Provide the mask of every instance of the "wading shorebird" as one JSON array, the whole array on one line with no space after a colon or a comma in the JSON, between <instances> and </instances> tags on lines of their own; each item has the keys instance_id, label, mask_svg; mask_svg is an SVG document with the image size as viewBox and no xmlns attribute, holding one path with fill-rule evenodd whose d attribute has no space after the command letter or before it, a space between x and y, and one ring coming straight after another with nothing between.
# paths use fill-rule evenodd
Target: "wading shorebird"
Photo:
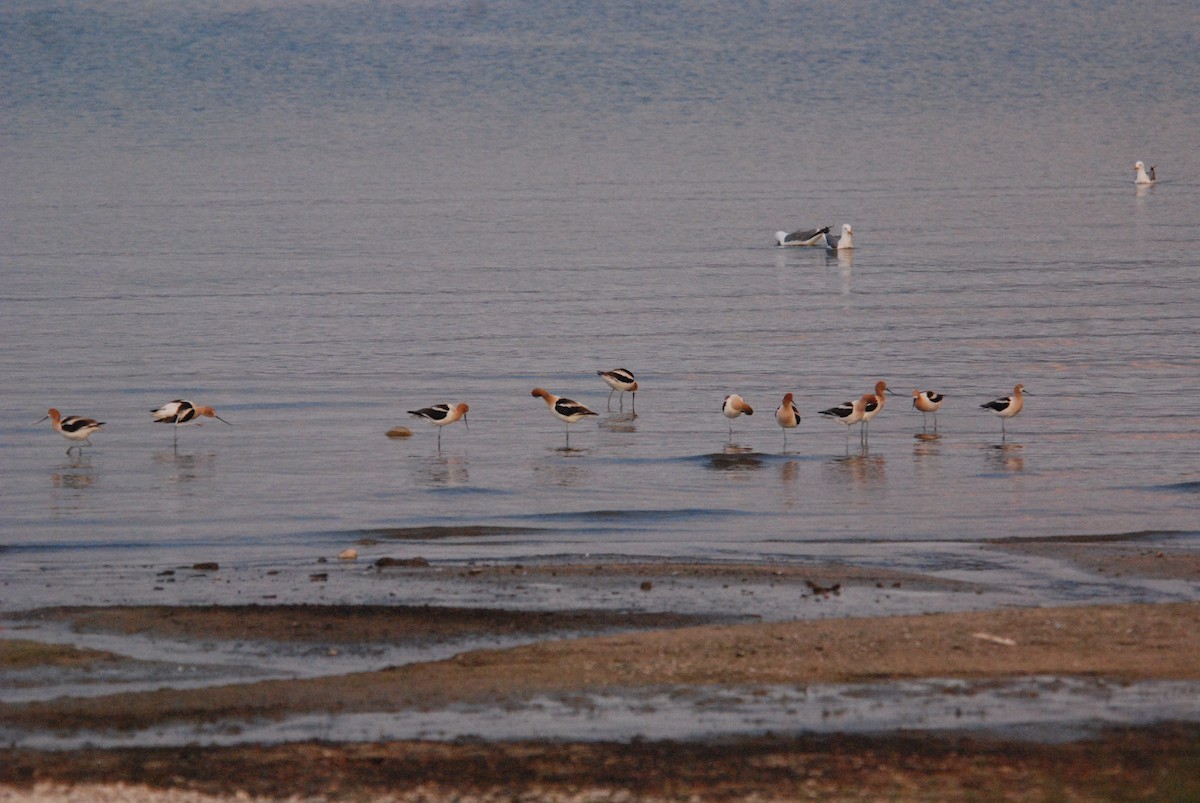
<instances>
[{"instance_id":1,"label":"wading shorebird","mask_svg":"<svg viewBox=\"0 0 1200 803\"><path fill-rule=\"evenodd\" d=\"M857 423L861 423L868 410L873 410L877 404L875 394L865 394L856 401L848 401L834 407L823 410L819 414L841 422L847 426L847 442L848 440L849 427ZM866 439L860 427L860 442Z\"/></svg>"},{"instance_id":2,"label":"wading shorebird","mask_svg":"<svg viewBox=\"0 0 1200 803\"><path fill-rule=\"evenodd\" d=\"M936 433L937 427L937 413L944 399L944 395L935 391L929 390L924 391L914 390L912 406L923 413L923 429L925 424L927 414L932 413L934 417L934 427Z\"/></svg>"},{"instance_id":3,"label":"wading shorebird","mask_svg":"<svg viewBox=\"0 0 1200 803\"><path fill-rule=\"evenodd\" d=\"M872 396L875 400L875 405L868 404L864 410L862 421L864 432L867 432L868 438L867 426L872 419L882 411L885 403L885 394L890 394L895 395L894 392L888 389L885 381L880 380L876 383L873 394L866 394Z\"/></svg>"},{"instance_id":4,"label":"wading shorebird","mask_svg":"<svg viewBox=\"0 0 1200 803\"><path fill-rule=\"evenodd\" d=\"M617 368L607 371L596 371L597 375L612 389L608 398L607 406L610 410L611 402L611 397L614 392L620 391L619 404L620 409L623 410L623 394L629 391L632 395L631 409L635 412L636 398L636 393L638 389L638 385L632 372L624 368Z\"/></svg>"},{"instance_id":5,"label":"wading shorebird","mask_svg":"<svg viewBox=\"0 0 1200 803\"><path fill-rule=\"evenodd\" d=\"M438 439L438 448L440 452L441 431L443 427L461 420L469 431L469 427L466 417L470 406L466 403L461 403L454 405L444 403L424 408L406 411L412 416L426 420L432 425L437 427Z\"/></svg>"},{"instance_id":6,"label":"wading shorebird","mask_svg":"<svg viewBox=\"0 0 1200 803\"><path fill-rule=\"evenodd\" d=\"M784 438L784 448L786 451L786 444L787 430L793 428L797 427L801 420L800 414L793 401L794 397L792 393L788 392L784 396L780 405L775 412L775 417L778 424L783 428Z\"/></svg>"},{"instance_id":7,"label":"wading shorebird","mask_svg":"<svg viewBox=\"0 0 1200 803\"><path fill-rule=\"evenodd\" d=\"M174 400L150 411L154 422L174 425L175 442L177 445L178 428L191 423L203 423L199 420L204 417L213 418L231 425L228 421L218 416L214 408L202 405L196 405L186 400Z\"/></svg>"},{"instance_id":8,"label":"wading shorebird","mask_svg":"<svg viewBox=\"0 0 1200 803\"><path fill-rule=\"evenodd\" d=\"M749 416L753 415L753 409L739 394L730 394L725 397L722 406L722 414L731 421L743 414ZM730 439L732 439L732 424L730 423L729 431Z\"/></svg>"},{"instance_id":9,"label":"wading shorebird","mask_svg":"<svg viewBox=\"0 0 1200 803\"><path fill-rule=\"evenodd\" d=\"M981 408L991 410L1001 418L1002 426L1002 438L1006 436L1005 425L1005 420L1016 416L1023 408L1023 399L1025 394L1023 384L1017 384L1011 396L1001 397L980 405Z\"/></svg>"},{"instance_id":10,"label":"wading shorebird","mask_svg":"<svg viewBox=\"0 0 1200 803\"><path fill-rule=\"evenodd\" d=\"M554 415L568 425L566 431L566 444L569 449L569 425L577 422L585 417L599 415L587 407L573 400L553 395L541 388L534 388L531 392L531 396L542 398L547 404Z\"/></svg>"},{"instance_id":11,"label":"wading shorebird","mask_svg":"<svg viewBox=\"0 0 1200 803\"><path fill-rule=\"evenodd\" d=\"M91 446L89 439L90 435L98 431L105 423L92 419L73 415L63 417L56 408L50 408L46 416L34 423L40 423L49 418L52 422L53 428L61 435L73 443L65 452L69 455L72 449L78 449L81 455L83 445Z\"/></svg>"}]
</instances>

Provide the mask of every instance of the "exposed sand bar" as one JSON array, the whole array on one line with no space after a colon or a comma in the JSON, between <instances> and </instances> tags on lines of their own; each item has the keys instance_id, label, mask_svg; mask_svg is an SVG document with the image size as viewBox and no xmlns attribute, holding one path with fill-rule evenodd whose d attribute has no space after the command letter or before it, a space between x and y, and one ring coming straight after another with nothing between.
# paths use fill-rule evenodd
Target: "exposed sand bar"
<instances>
[{"instance_id":1,"label":"exposed sand bar","mask_svg":"<svg viewBox=\"0 0 1200 803\"><path fill-rule=\"evenodd\" d=\"M169 722L211 722L321 712L382 712L465 703L497 703L544 694L676 685L848 683L931 677L998 678L1034 675L1084 675L1128 679L1200 679L1200 602L1160 605L1093 606L890 617L687 627L584 638L553 640L508 649L468 651L447 660L412 664L385 670L298 680L272 680L192 690L162 690L0 705L0 724L24 730L138 729ZM116 619L162 617L160 608L115 610ZM274 624L282 633L291 630L296 611L282 607ZM209 617L238 616L237 611L205 607ZM427 615L437 618L438 608L428 608ZM386 608L373 614L386 619ZM270 619L270 607L260 612Z\"/></svg>"}]
</instances>

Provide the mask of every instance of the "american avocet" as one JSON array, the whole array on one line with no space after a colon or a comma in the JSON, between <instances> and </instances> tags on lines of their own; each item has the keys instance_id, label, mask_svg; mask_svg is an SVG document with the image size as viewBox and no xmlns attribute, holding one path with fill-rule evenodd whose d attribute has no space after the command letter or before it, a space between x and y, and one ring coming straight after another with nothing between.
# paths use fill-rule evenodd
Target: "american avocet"
<instances>
[{"instance_id":1,"label":"american avocet","mask_svg":"<svg viewBox=\"0 0 1200 803\"><path fill-rule=\"evenodd\" d=\"M151 411L153 421L166 424L173 424L176 444L177 440L178 427L191 423L199 423L202 417L214 418L228 424L229 422L217 415L213 407L201 405L196 405L186 400L174 400Z\"/></svg>"},{"instance_id":2,"label":"american avocet","mask_svg":"<svg viewBox=\"0 0 1200 803\"><path fill-rule=\"evenodd\" d=\"M832 235L827 232L824 236L826 248L830 250L839 251L846 250L854 248L852 226L847 223L842 225L840 235Z\"/></svg>"},{"instance_id":3,"label":"american avocet","mask_svg":"<svg viewBox=\"0 0 1200 803\"><path fill-rule=\"evenodd\" d=\"M824 244L826 235L831 229L827 226L819 229L804 229L791 232L780 231L776 232L775 237L778 246L816 246Z\"/></svg>"},{"instance_id":4,"label":"american avocet","mask_svg":"<svg viewBox=\"0 0 1200 803\"><path fill-rule=\"evenodd\" d=\"M462 419L465 427L469 429L466 416L469 411L469 406L466 402L453 405L443 403L429 407L406 411L415 417L427 420L430 424L437 427L438 437L438 447L440 451L441 428Z\"/></svg>"},{"instance_id":5,"label":"american avocet","mask_svg":"<svg viewBox=\"0 0 1200 803\"><path fill-rule=\"evenodd\" d=\"M632 408L635 409L638 385L632 372L624 368L618 368L607 371L600 371L596 372L611 389L607 405L610 409L612 393L618 391L622 392L619 398L620 409L623 409L623 396L625 392L632 392Z\"/></svg>"},{"instance_id":6,"label":"american avocet","mask_svg":"<svg viewBox=\"0 0 1200 803\"><path fill-rule=\"evenodd\" d=\"M865 394L857 400L844 402L835 407L820 411L820 415L826 416L845 424L847 428L847 440L850 425L862 422L867 411L874 408L877 404L875 394ZM860 440L864 437L860 430Z\"/></svg>"},{"instance_id":7,"label":"american avocet","mask_svg":"<svg viewBox=\"0 0 1200 803\"><path fill-rule=\"evenodd\" d=\"M1002 436L1006 435L1004 424L1005 420L1015 416L1023 410L1024 384L1016 384L1012 395L998 398L981 405L980 408L994 411L1002 420Z\"/></svg>"},{"instance_id":8,"label":"american avocet","mask_svg":"<svg viewBox=\"0 0 1200 803\"><path fill-rule=\"evenodd\" d=\"M786 439L787 429L796 428L801 421L801 417L799 412L793 401L794 397L792 393L788 392L784 396L780 405L775 412L775 417L778 424L783 428L784 436L784 447L786 450Z\"/></svg>"},{"instance_id":9,"label":"american avocet","mask_svg":"<svg viewBox=\"0 0 1200 803\"><path fill-rule=\"evenodd\" d=\"M1156 182L1156 166L1150 166L1148 174L1143 162L1139 160L1134 163L1135 179L1135 184L1140 185L1149 185Z\"/></svg>"},{"instance_id":10,"label":"american avocet","mask_svg":"<svg viewBox=\"0 0 1200 803\"><path fill-rule=\"evenodd\" d=\"M89 439L90 435L98 431L105 423L74 415L63 417L56 408L50 408L47 415L40 419L37 423L50 419L55 430L64 437L75 444L67 448L67 455L73 449L78 449L81 454L82 445L91 446Z\"/></svg>"},{"instance_id":11,"label":"american avocet","mask_svg":"<svg viewBox=\"0 0 1200 803\"><path fill-rule=\"evenodd\" d=\"M578 402L551 394L541 388L534 388L531 392L531 396L542 398L547 404L554 415L568 425L575 423L587 416L595 416L599 415ZM569 425L566 431L566 443L569 448Z\"/></svg>"},{"instance_id":12,"label":"american avocet","mask_svg":"<svg viewBox=\"0 0 1200 803\"><path fill-rule=\"evenodd\" d=\"M722 414L731 421L743 414L748 416L753 415L753 409L739 394L730 394L724 398L722 406ZM732 440L732 424L730 424L729 433Z\"/></svg>"},{"instance_id":13,"label":"american avocet","mask_svg":"<svg viewBox=\"0 0 1200 803\"><path fill-rule=\"evenodd\" d=\"M912 406L923 413L923 427L927 414L932 413L934 417L935 432L937 428L937 413L944 399L944 395L935 391L929 390L924 391L914 390Z\"/></svg>"},{"instance_id":14,"label":"american avocet","mask_svg":"<svg viewBox=\"0 0 1200 803\"><path fill-rule=\"evenodd\" d=\"M875 399L875 405L866 404L863 415L863 426L865 431L867 426L872 419L881 412L885 404L885 394L890 394L894 395L894 392L888 389L885 381L881 380L876 383L873 394L869 394Z\"/></svg>"}]
</instances>

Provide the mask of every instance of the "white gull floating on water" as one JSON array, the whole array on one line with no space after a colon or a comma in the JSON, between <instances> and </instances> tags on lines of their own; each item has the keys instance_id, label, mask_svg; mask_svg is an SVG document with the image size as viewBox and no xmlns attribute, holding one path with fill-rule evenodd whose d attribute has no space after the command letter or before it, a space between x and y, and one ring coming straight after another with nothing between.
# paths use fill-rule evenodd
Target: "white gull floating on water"
<instances>
[{"instance_id":1,"label":"white gull floating on water","mask_svg":"<svg viewBox=\"0 0 1200 803\"><path fill-rule=\"evenodd\" d=\"M794 231L790 233L783 231L776 231L775 238L778 246L818 246L824 244L825 237L831 229L827 226L819 229L803 229Z\"/></svg>"},{"instance_id":2,"label":"white gull floating on water","mask_svg":"<svg viewBox=\"0 0 1200 803\"><path fill-rule=\"evenodd\" d=\"M854 248L852 226L847 223L842 225L840 235L832 235L827 232L824 236L826 248L831 250L840 251Z\"/></svg>"},{"instance_id":3,"label":"white gull floating on water","mask_svg":"<svg viewBox=\"0 0 1200 803\"><path fill-rule=\"evenodd\" d=\"M1135 177L1135 185L1149 185L1156 182L1156 166L1152 165L1149 169L1148 174L1143 162L1139 160L1134 163Z\"/></svg>"}]
</instances>

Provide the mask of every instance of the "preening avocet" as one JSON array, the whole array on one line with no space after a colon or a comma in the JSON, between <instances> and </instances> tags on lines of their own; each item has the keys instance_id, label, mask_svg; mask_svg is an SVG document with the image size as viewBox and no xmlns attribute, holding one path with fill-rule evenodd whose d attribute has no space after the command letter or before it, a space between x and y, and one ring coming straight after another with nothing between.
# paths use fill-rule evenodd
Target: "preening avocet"
<instances>
[{"instance_id":1,"label":"preening avocet","mask_svg":"<svg viewBox=\"0 0 1200 803\"><path fill-rule=\"evenodd\" d=\"M440 451L441 428L461 420L469 431L466 415L469 411L469 406L466 402L453 405L444 403L415 410L406 411L411 415L425 420L437 428L438 436L438 447Z\"/></svg>"},{"instance_id":2,"label":"preening avocet","mask_svg":"<svg viewBox=\"0 0 1200 803\"><path fill-rule=\"evenodd\" d=\"M722 414L731 421L743 414L749 416L753 415L753 409L739 394L730 394L724 398L722 406ZM732 424L730 424L730 438L732 438Z\"/></svg>"},{"instance_id":3,"label":"preening avocet","mask_svg":"<svg viewBox=\"0 0 1200 803\"><path fill-rule=\"evenodd\" d=\"M777 246L817 246L825 244L825 236L831 229L827 226L819 229L803 229L790 232L778 231L774 234Z\"/></svg>"},{"instance_id":4,"label":"preening avocet","mask_svg":"<svg viewBox=\"0 0 1200 803\"><path fill-rule=\"evenodd\" d=\"M211 406L196 405L186 400L174 400L150 411L154 422L174 425L175 440L177 444L178 427L191 423L201 423L200 419L204 417L214 418L228 424L229 422L217 415L216 411Z\"/></svg>"},{"instance_id":5,"label":"preening avocet","mask_svg":"<svg viewBox=\"0 0 1200 803\"><path fill-rule=\"evenodd\" d=\"M854 249L852 226L847 223L842 225L840 235L832 235L827 232L824 236L826 248L830 250L839 251Z\"/></svg>"},{"instance_id":6,"label":"preening avocet","mask_svg":"<svg viewBox=\"0 0 1200 803\"><path fill-rule=\"evenodd\" d=\"M927 414L932 413L934 417L934 422L935 432L937 429L937 413L944 400L944 395L932 390L927 390L923 391L915 389L912 394L913 398L912 406L923 413L923 427Z\"/></svg>"},{"instance_id":7,"label":"preening avocet","mask_svg":"<svg viewBox=\"0 0 1200 803\"><path fill-rule=\"evenodd\" d=\"M787 430L798 426L801 421L800 413L794 403L794 398L793 393L789 392L784 395L780 405L775 412L775 417L778 424L783 428L784 438L784 447L786 450L786 442Z\"/></svg>"},{"instance_id":8,"label":"preening avocet","mask_svg":"<svg viewBox=\"0 0 1200 803\"><path fill-rule=\"evenodd\" d=\"M875 394L865 394L857 400L844 402L834 407L823 410L819 414L841 422L847 426L847 440L850 426L862 422L866 413L877 405ZM864 437L860 429L860 440Z\"/></svg>"},{"instance_id":9,"label":"preening avocet","mask_svg":"<svg viewBox=\"0 0 1200 803\"><path fill-rule=\"evenodd\" d=\"M635 410L636 400L636 393L638 389L638 385L632 372L624 368L618 368L607 371L600 371L596 372L611 389L607 405L610 410L612 392L620 391L619 406L623 411L623 396L625 392L630 392L632 396L631 408Z\"/></svg>"},{"instance_id":10,"label":"preening avocet","mask_svg":"<svg viewBox=\"0 0 1200 803\"><path fill-rule=\"evenodd\" d=\"M1143 161L1137 160L1134 165L1135 179L1135 185L1149 185L1156 182L1156 166L1152 165L1149 169L1148 174Z\"/></svg>"},{"instance_id":11,"label":"preening avocet","mask_svg":"<svg viewBox=\"0 0 1200 803\"><path fill-rule=\"evenodd\" d=\"M60 434L74 444L66 450L68 455L74 449L82 450L82 445L91 446L89 439L90 435L98 431L105 423L92 419L73 415L63 417L56 408L50 408L45 416L36 423L51 419L53 428Z\"/></svg>"},{"instance_id":12,"label":"preening avocet","mask_svg":"<svg viewBox=\"0 0 1200 803\"><path fill-rule=\"evenodd\" d=\"M980 405L981 408L991 410L1001 418L1002 424L1002 437L1006 434L1004 424L1005 420L1015 416L1023 410L1024 384L1016 384L1012 395L998 398Z\"/></svg>"},{"instance_id":13,"label":"preening avocet","mask_svg":"<svg viewBox=\"0 0 1200 803\"><path fill-rule=\"evenodd\" d=\"M531 396L542 398L547 404L554 415L568 425L575 423L586 417L599 415L587 407L573 400L554 395L541 388L534 388L531 392ZM569 425L566 432L566 443L569 448Z\"/></svg>"}]
</instances>

